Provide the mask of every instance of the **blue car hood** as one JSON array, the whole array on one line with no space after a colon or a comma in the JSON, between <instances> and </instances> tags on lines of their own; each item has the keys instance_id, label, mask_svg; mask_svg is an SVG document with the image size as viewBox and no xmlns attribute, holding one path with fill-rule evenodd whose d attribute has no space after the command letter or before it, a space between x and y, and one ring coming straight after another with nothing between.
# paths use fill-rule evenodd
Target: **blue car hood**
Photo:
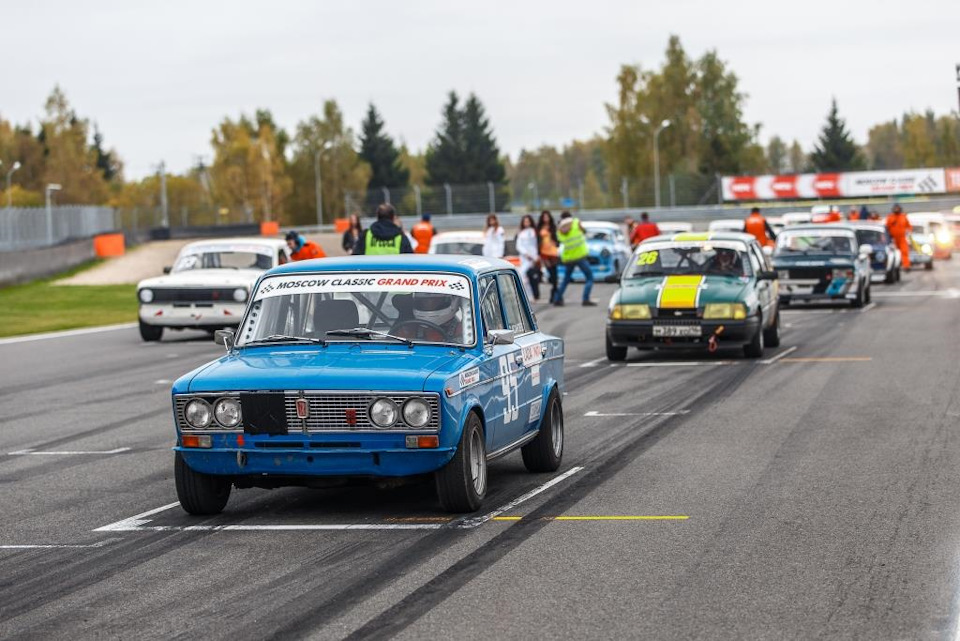
<instances>
[{"instance_id":1,"label":"blue car hood","mask_svg":"<svg viewBox=\"0 0 960 641\"><path fill-rule=\"evenodd\" d=\"M310 346L264 347L243 349L222 358L195 372L185 392L210 392L230 390L295 390L302 389L325 390L428 391L440 391L445 379L475 359L472 355L455 349L436 347L418 347L410 350L403 346L354 345L321 348Z\"/></svg>"}]
</instances>

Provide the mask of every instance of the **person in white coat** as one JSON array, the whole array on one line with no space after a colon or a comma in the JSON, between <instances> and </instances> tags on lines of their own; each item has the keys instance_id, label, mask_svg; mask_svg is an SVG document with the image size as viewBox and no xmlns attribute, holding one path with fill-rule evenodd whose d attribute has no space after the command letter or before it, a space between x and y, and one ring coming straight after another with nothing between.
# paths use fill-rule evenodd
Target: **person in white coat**
<instances>
[{"instance_id":1,"label":"person in white coat","mask_svg":"<svg viewBox=\"0 0 960 641\"><path fill-rule=\"evenodd\" d=\"M505 251L505 233L502 227L500 226L496 215L491 214L487 217L486 228L484 232L483 256L495 258L503 258Z\"/></svg>"},{"instance_id":2,"label":"person in white coat","mask_svg":"<svg viewBox=\"0 0 960 641\"><path fill-rule=\"evenodd\" d=\"M538 235L533 217L526 214L521 220L520 229L516 237L516 248L520 258L519 270L528 295L535 301L539 301L540 295L539 287L541 279Z\"/></svg>"}]
</instances>

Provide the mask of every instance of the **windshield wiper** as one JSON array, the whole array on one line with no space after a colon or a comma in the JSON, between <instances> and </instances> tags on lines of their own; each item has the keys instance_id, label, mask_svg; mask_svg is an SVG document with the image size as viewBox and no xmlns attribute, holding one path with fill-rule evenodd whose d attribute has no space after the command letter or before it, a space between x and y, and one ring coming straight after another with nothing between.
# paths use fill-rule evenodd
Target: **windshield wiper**
<instances>
[{"instance_id":1,"label":"windshield wiper","mask_svg":"<svg viewBox=\"0 0 960 641\"><path fill-rule=\"evenodd\" d=\"M410 347L414 347L414 342L406 338L383 332L366 328L355 328L351 329L347 329L331 330L326 332L326 336L341 336L348 337L365 338L369 339L374 337L381 338L386 338L398 341L403 343Z\"/></svg>"},{"instance_id":2,"label":"windshield wiper","mask_svg":"<svg viewBox=\"0 0 960 641\"><path fill-rule=\"evenodd\" d=\"M247 342L246 346L258 344L279 343L308 343L326 345L326 343L323 339L311 337L292 336L283 334L274 334L267 337Z\"/></svg>"}]
</instances>

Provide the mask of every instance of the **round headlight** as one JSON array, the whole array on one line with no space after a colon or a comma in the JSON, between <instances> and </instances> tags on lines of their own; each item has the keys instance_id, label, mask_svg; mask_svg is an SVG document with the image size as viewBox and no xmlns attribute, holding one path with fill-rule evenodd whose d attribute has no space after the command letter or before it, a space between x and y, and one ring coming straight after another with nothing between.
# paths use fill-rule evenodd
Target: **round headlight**
<instances>
[{"instance_id":1,"label":"round headlight","mask_svg":"<svg viewBox=\"0 0 960 641\"><path fill-rule=\"evenodd\" d=\"M238 288L234 290L233 295L234 300L238 302L242 302L246 301L248 294L247 290L243 288Z\"/></svg>"},{"instance_id":2,"label":"round headlight","mask_svg":"<svg viewBox=\"0 0 960 641\"><path fill-rule=\"evenodd\" d=\"M152 302L154 298L154 294L152 290L148 289L141 289L138 294L140 301L144 303L148 303Z\"/></svg>"},{"instance_id":3,"label":"round headlight","mask_svg":"<svg viewBox=\"0 0 960 641\"><path fill-rule=\"evenodd\" d=\"M601 251L601 256L604 258L609 258L611 254L612 253L606 248Z\"/></svg>"},{"instance_id":4,"label":"round headlight","mask_svg":"<svg viewBox=\"0 0 960 641\"><path fill-rule=\"evenodd\" d=\"M239 424L241 419L241 412L239 400L234 398L224 398L217 401L214 408L214 412L217 422L224 427L231 428Z\"/></svg>"},{"instance_id":5,"label":"round headlight","mask_svg":"<svg viewBox=\"0 0 960 641\"><path fill-rule=\"evenodd\" d=\"M409 426L418 428L426 425L430 419L430 408L426 401L420 398L411 398L405 402L402 409L403 419Z\"/></svg>"},{"instance_id":6,"label":"round headlight","mask_svg":"<svg viewBox=\"0 0 960 641\"><path fill-rule=\"evenodd\" d=\"M184 417L187 423L192 427L198 429L202 429L209 426L213 417L213 412L211 406L205 401L201 399L193 399L187 403L184 409Z\"/></svg>"},{"instance_id":7,"label":"round headlight","mask_svg":"<svg viewBox=\"0 0 960 641\"><path fill-rule=\"evenodd\" d=\"M396 421L398 417L398 409L395 403L389 399L383 398L378 398L371 406L369 412L371 421L377 426L383 428L392 426Z\"/></svg>"}]
</instances>

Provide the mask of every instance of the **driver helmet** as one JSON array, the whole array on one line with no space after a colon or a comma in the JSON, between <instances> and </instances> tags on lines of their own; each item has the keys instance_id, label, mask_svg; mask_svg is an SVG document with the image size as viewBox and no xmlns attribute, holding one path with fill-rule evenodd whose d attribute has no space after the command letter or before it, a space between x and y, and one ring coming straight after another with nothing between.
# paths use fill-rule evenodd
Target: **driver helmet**
<instances>
[{"instance_id":1,"label":"driver helmet","mask_svg":"<svg viewBox=\"0 0 960 641\"><path fill-rule=\"evenodd\" d=\"M413 295L413 311L415 318L437 325L442 325L450 321L455 315L457 310L456 297L448 294L428 293L418 293Z\"/></svg>"}]
</instances>

